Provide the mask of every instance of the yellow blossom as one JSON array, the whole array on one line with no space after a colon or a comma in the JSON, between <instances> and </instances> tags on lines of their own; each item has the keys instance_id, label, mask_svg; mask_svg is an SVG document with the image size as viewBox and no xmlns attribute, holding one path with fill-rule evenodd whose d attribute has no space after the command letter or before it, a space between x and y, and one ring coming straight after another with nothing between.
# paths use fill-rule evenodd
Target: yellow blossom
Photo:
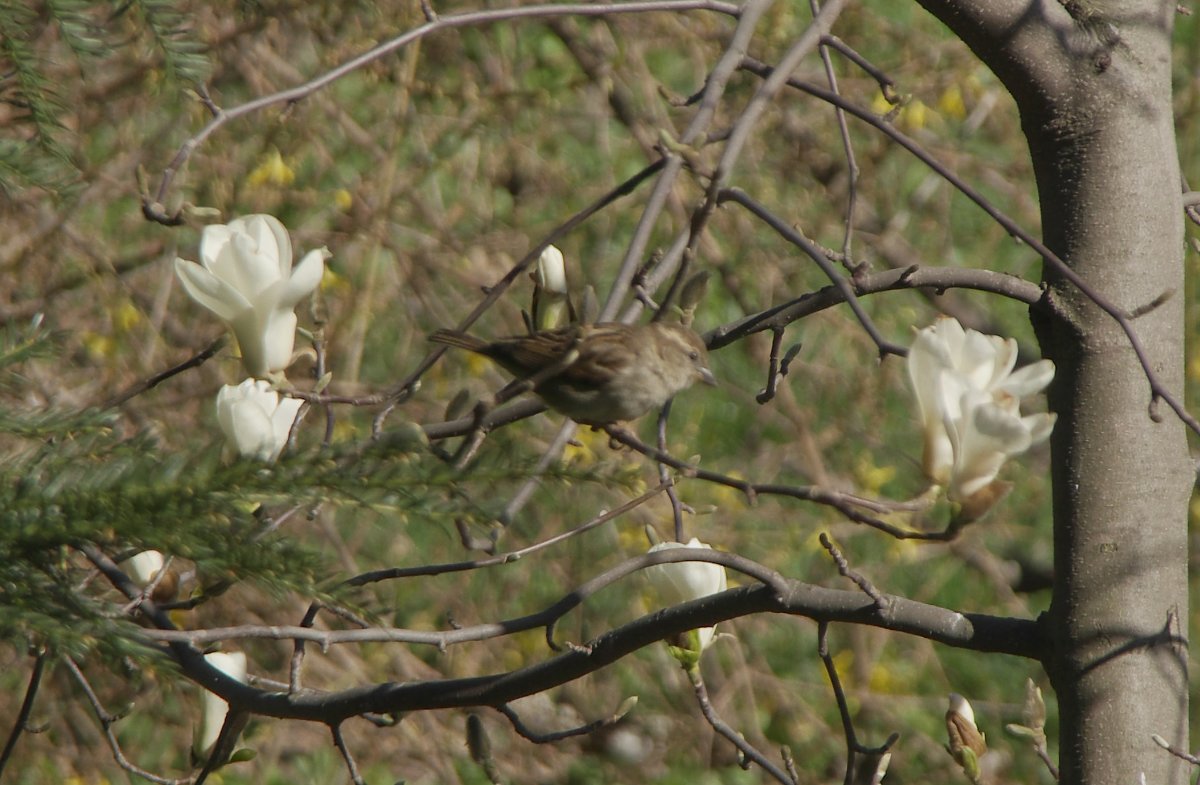
<instances>
[{"instance_id":1,"label":"yellow blossom","mask_svg":"<svg viewBox=\"0 0 1200 785\"><path fill-rule=\"evenodd\" d=\"M127 301L117 307L112 315L112 319L114 326L118 332L128 332L143 321L142 312L135 305Z\"/></svg>"},{"instance_id":2,"label":"yellow blossom","mask_svg":"<svg viewBox=\"0 0 1200 785\"><path fill-rule=\"evenodd\" d=\"M110 336L104 335L91 331L87 331L81 334L81 339L84 347L88 353L93 359L100 360L111 357L115 353L117 346L116 341Z\"/></svg>"},{"instance_id":3,"label":"yellow blossom","mask_svg":"<svg viewBox=\"0 0 1200 785\"><path fill-rule=\"evenodd\" d=\"M287 165L278 149L273 149L256 168L248 174L246 181L250 187L260 187L265 185L283 187L291 185L295 178L295 172Z\"/></svg>"},{"instance_id":4,"label":"yellow blossom","mask_svg":"<svg viewBox=\"0 0 1200 785\"><path fill-rule=\"evenodd\" d=\"M1200 382L1200 353L1196 353L1188 362L1188 372L1189 380L1193 382Z\"/></svg>"},{"instance_id":5,"label":"yellow blossom","mask_svg":"<svg viewBox=\"0 0 1200 785\"><path fill-rule=\"evenodd\" d=\"M959 121L966 117L967 112L962 90L956 84L948 87L939 97L937 104L937 111Z\"/></svg>"},{"instance_id":6,"label":"yellow blossom","mask_svg":"<svg viewBox=\"0 0 1200 785\"><path fill-rule=\"evenodd\" d=\"M896 692L897 684L892 672L884 664L878 663L872 667L869 677L869 687L871 691L877 693L888 694Z\"/></svg>"},{"instance_id":7,"label":"yellow blossom","mask_svg":"<svg viewBox=\"0 0 1200 785\"><path fill-rule=\"evenodd\" d=\"M930 110L921 100L915 98L905 104L899 119L900 125L909 132L924 129L930 120Z\"/></svg>"},{"instance_id":8,"label":"yellow blossom","mask_svg":"<svg viewBox=\"0 0 1200 785\"><path fill-rule=\"evenodd\" d=\"M878 494L883 486L894 478L896 471L893 466L876 466L868 453L859 456L854 470L859 484L864 491L871 494Z\"/></svg>"}]
</instances>

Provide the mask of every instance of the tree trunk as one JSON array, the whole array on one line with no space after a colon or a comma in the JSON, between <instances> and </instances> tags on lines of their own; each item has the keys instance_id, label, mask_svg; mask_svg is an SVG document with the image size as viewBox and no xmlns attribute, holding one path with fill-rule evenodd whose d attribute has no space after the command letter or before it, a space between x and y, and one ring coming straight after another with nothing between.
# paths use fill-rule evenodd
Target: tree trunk
<instances>
[{"instance_id":1,"label":"tree trunk","mask_svg":"<svg viewBox=\"0 0 1200 785\"><path fill-rule=\"evenodd\" d=\"M1181 749L1188 749L1187 606L1187 505L1194 478L1182 424L1164 404L1155 408L1162 422L1152 421L1148 380L1119 324L1047 264L1048 306L1033 314L1044 352L1058 367L1049 402L1059 416L1053 437L1055 584L1051 609L1044 621L1050 648L1043 658L1059 701L1061 782L1072 785L1187 783L1189 767L1154 744L1150 736L1157 733ZM1018 102L1037 178L1045 241L1095 292L1124 311L1136 311L1168 293L1167 301L1132 321L1154 371L1173 394L1183 395L1183 226L1170 85L1170 45L1175 3L1023 2L973 3L926 0L922 3L959 34L1001 78Z\"/></svg>"}]
</instances>

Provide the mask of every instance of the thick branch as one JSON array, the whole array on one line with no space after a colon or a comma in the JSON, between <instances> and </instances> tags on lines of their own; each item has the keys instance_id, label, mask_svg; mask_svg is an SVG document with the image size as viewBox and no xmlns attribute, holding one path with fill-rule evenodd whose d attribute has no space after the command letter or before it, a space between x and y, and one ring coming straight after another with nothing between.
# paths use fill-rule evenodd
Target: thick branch
<instances>
[{"instance_id":1,"label":"thick branch","mask_svg":"<svg viewBox=\"0 0 1200 785\"><path fill-rule=\"evenodd\" d=\"M818 621L858 623L911 634L959 648L1033 658L1042 656L1043 637L1036 621L961 613L885 594L886 606L882 609L860 591L832 590L788 580L782 593L766 585L739 588L645 616L544 662L505 674L400 684L388 683L332 693L303 692L263 692L237 683L212 685L221 697L235 698L242 709L264 715L329 723L367 712L382 713L476 706L496 706L579 679L655 642L686 631L753 614L768 612L802 616Z\"/></svg>"}]
</instances>

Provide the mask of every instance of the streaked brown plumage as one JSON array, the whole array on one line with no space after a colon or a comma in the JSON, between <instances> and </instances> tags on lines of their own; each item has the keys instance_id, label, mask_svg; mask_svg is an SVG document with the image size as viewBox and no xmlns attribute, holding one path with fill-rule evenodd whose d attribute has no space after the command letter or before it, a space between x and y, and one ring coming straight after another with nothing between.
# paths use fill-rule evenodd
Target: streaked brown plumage
<instances>
[{"instance_id":1,"label":"streaked brown plumage","mask_svg":"<svg viewBox=\"0 0 1200 785\"><path fill-rule=\"evenodd\" d=\"M609 323L570 326L556 330L499 339L490 343L459 331L439 330L429 337L434 342L466 349L492 359L520 380L550 371L533 389L550 407L583 424L600 425L634 419L659 406L696 381L715 385L703 340L690 329L677 324L655 323L640 325ZM563 362L574 349L579 355L556 372L554 366Z\"/></svg>"}]
</instances>

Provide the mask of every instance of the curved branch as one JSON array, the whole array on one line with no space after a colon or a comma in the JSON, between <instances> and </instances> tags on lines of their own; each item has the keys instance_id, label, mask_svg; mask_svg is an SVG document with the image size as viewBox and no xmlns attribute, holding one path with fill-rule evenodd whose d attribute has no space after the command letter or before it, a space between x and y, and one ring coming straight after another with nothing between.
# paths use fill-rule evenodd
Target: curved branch
<instances>
[{"instance_id":1,"label":"curved branch","mask_svg":"<svg viewBox=\"0 0 1200 785\"><path fill-rule=\"evenodd\" d=\"M44 651L39 651L34 656L34 663L24 698L16 718L11 732L0 755L0 774L2 774L22 733L26 730L28 721L32 710L35 698L41 683L48 654Z\"/></svg>"},{"instance_id":2,"label":"curved branch","mask_svg":"<svg viewBox=\"0 0 1200 785\"><path fill-rule=\"evenodd\" d=\"M1031 305L1039 303L1045 294L1039 285L1014 276L981 269L926 267L913 266L863 276L853 283L859 296L904 289L932 289L940 291L956 288L969 289L997 294ZM831 285L710 331L704 336L709 349L716 350L753 333L781 329L792 322L845 302L841 288Z\"/></svg>"},{"instance_id":3,"label":"curved branch","mask_svg":"<svg viewBox=\"0 0 1200 785\"><path fill-rule=\"evenodd\" d=\"M818 486L808 486L756 483L696 466L640 441L631 433L609 426L604 429L611 439L661 463L683 472L686 476L705 480L738 490L752 502L760 495L772 495L814 502L832 507L851 521L869 526L898 539L910 539L928 541L949 541L956 537L959 530L953 526L941 531L921 531L897 526L867 513L862 510L880 511L888 507L885 503Z\"/></svg>"},{"instance_id":4,"label":"curved branch","mask_svg":"<svg viewBox=\"0 0 1200 785\"><path fill-rule=\"evenodd\" d=\"M542 5L514 8L474 11L438 16L298 86L264 96L226 110L211 106L215 115L201 130L184 142L164 171L153 200L148 194L143 199L143 213L148 219L173 226L181 222L180 216L167 214L164 207L168 191L176 175L195 151L209 136L229 122L277 104L294 104L343 77L430 34L441 30L523 19L562 16L601 16L628 13L667 12L694 10L706 10L737 17L742 10L736 5L715 0L646 0L642 2Z\"/></svg>"},{"instance_id":5,"label":"curved branch","mask_svg":"<svg viewBox=\"0 0 1200 785\"><path fill-rule=\"evenodd\" d=\"M498 706L572 681L611 664L629 654L672 635L747 615L767 612L803 616L814 620L857 623L912 634L958 648L1032 658L1041 658L1045 645L1037 621L963 613L889 595L886 608L881 609L859 591L831 590L787 580L787 591L781 595L773 587L762 585L739 588L648 615L543 662L503 674L407 683L386 683L331 693L319 693L308 690L296 693L266 692L229 680L210 689L245 710L269 716L329 723L367 712L383 713L478 706Z\"/></svg>"}]
</instances>

